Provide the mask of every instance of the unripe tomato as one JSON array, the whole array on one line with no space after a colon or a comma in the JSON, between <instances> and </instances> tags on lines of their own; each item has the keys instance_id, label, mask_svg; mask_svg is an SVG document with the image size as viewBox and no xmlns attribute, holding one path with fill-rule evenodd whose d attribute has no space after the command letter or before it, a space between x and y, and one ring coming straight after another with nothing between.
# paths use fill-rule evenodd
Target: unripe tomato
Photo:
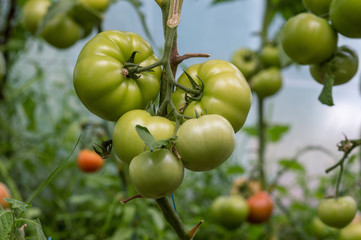
<instances>
[{"instance_id":1,"label":"unripe tomato","mask_svg":"<svg viewBox=\"0 0 361 240\"><path fill-rule=\"evenodd\" d=\"M269 66L280 67L281 65L279 54L280 51L279 50L278 46L274 44L268 44L262 47L260 58L264 66L269 67Z\"/></svg>"},{"instance_id":2,"label":"unripe tomato","mask_svg":"<svg viewBox=\"0 0 361 240\"><path fill-rule=\"evenodd\" d=\"M361 23L361 1L357 0L333 0L330 7L330 17L333 27L341 34L347 37L352 38L361 38L361 27L360 29Z\"/></svg>"},{"instance_id":3,"label":"unripe tomato","mask_svg":"<svg viewBox=\"0 0 361 240\"><path fill-rule=\"evenodd\" d=\"M349 225L345 227L340 230L338 240L360 240L361 238L361 223L356 223L354 224L349 224Z\"/></svg>"},{"instance_id":4,"label":"unripe tomato","mask_svg":"<svg viewBox=\"0 0 361 240\"><path fill-rule=\"evenodd\" d=\"M258 192L258 193L248 198L247 201L250 210L249 213L247 220L248 222L258 224L258 223L262 223L266 221L271 217L273 210L274 205L272 200L270 196L267 192Z\"/></svg>"},{"instance_id":5,"label":"unripe tomato","mask_svg":"<svg viewBox=\"0 0 361 240\"><path fill-rule=\"evenodd\" d=\"M4 198L11 198L10 192L6 185L5 184L0 182L0 204L4 209L9 207L10 205L9 203L4 200Z\"/></svg>"},{"instance_id":6,"label":"unripe tomato","mask_svg":"<svg viewBox=\"0 0 361 240\"><path fill-rule=\"evenodd\" d=\"M281 40L283 48L287 55L295 62L301 64L317 64L326 60L332 56L337 47L337 40L338 40L336 31L331 27L327 20L310 13L301 13L289 19L284 26L282 33Z\"/></svg>"},{"instance_id":7,"label":"unripe tomato","mask_svg":"<svg viewBox=\"0 0 361 240\"><path fill-rule=\"evenodd\" d=\"M232 195L230 196L221 196L215 199L211 206L210 210L210 214L212 218L217 223L227 229L233 230L239 227L247 218L249 212L249 208L246 201L242 196L238 195Z\"/></svg>"},{"instance_id":8,"label":"unripe tomato","mask_svg":"<svg viewBox=\"0 0 361 240\"><path fill-rule=\"evenodd\" d=\"M98 11L102 11L101 12L105 11L108 7L110 3L110 1L108 0L78 0L78 2L88 6Z\"/></svg>"},{"instance_id":9,"label":"unripe tomato","mask_svg":"<svg viewBox=\"0 0 361 240\"><path fill-rule=\"evenodd\" d=\"M22 25L25 29L26 30L33 34L36 33L36 32L42 21L44 16L46 15L48 8L51 4L49 0L28 0L24 5L22 9L22 13L21 20Z\"/></svg>"},{"instance_id":10,"label":"unripe tomato","mask_svg":"<svg viewBox=\"0 0 361 240\"><path fill-rule=\"evenodd\" d=\"M256 52L251 50L247 48L243 48L236 50L233 54L231 58L231 63L235 65L242 73L247 80L251 76L256 72L258 68L260 63L259 58Z\"/></svg>"},{"instance_id":11,"label":"unripe tomato","mask_svg":"<svg viewBox=\"0 0 361 240\"><path fill-rule=\"evenodd\" d=\"M345 46L342 46L337 49L335 53L331 59L325 62L318 64L310 66L310 72L313 78L319 83L324 84L325 79L327 73L333 75L334 79L334 85L338 85L343 84L349 81L354 77L357 72L359 64L357 53L351 49Z\"/></svg>"},{"instance_id":12,"label":"unripe tomato","mask_svg":"<svg viewBox=\"0 0 361 240\"><path fill-rule=\"evenodd\" d=\"M318 206L317 211L318 216L322 222L331 227L342 228L349 224L353 219L356 215L357 207L355 200L350 196L344 196L342 197L334 198L322 199Z\"/></svg>"},{"instance_id":13,"label":"unripe tomato","mask_svg":"<svg viewBox=\"0 0 361 240\"><path fill-rule=\"evenodd\" d=\"M93 151L85 149L84 149L80 151L77 157L77 164L80 170L88 173L95 172L102 168L104 161L98 154Z\"/></svg>"},{"instance_id":14,"label":"unripe tomato","mask_svg":"<svg viewBox=\"0 0 361 240\"><path fill-rule=\"evenodd\" d=\"M112 121L116 121L125 113L134 109L144 109L149 102L155 100L159 93L160 88L161 68L159 67L153 68L151 72L143 72L137 75L140 78L133 78L123 73L125 63L129 61L134 51L138 52L135 56L134 63L144 67L156 62L157 58L154 54L152 47L147 41L137 34L130 32L124 32L112 30L108 30L98 34L87 43L80 53L73 74L74 87L78 97L87 109L96 115L106 120Z\"/></svg>"},{"instance_id":15,"label":"unripe tomato","mask_svg":"<svg viewBox=\"0 0 361 240\"><path fill-rule=\"evenodd\" d=\"M175 123L165 118L158 116L151 116L147 111L143 110L133 110L124 114L117 122L114 128L113 133L113 148L116 154L120 160L128 164L130 163L133 158L143 152L147 149L145 144L138 134L136 130L136 125L140 125L147 128L156 140L161 140L170 138L174 135L175 131Z\"/></svg>"},{"instance_id":16,"label":"unripe tomato","mask_svg":"<svg viewBox=\"0 0 361 240\"><path fill-rule=\"evenodd\" d=\"M239 194L246 197L253 195L263 190L260 182L256 180L249 180L243 177L239 177L233 181L232 187L230 191L230 194L235 195Z\"/></svg>"},{"instance_id":17,"label":"unripe tomato","mask_svg":"<svg viewBox=\"0 0 361 240\"><path fill-rule=\"evenodd\" d=\"M317 239L324 239L329 236L335 234L337 231L337 229L333 228L330 227L325 224L317 217L316 217L312 219L311 228L311 230L314 235Z\"/></svg>"},{"instance_id":18,"label":"unripe tomato","mask_svg":"<svg viewBox=\"0 0 361 240\"><path fill-rule=\"evenodd\" d=\"M184 169L182 161L175 157L173 153L167 149L159 149L152 152L146 151L137 156L130 162L129 169L129 173L131 181L134 187L143 197L155 199L161 198L171 194L181 185L184 175Z\"/></svg>"},{"instance_id":19,"label":"unripe tomato","mask_svg":"<svg viewBox=\"0 0 361 240\"><path fill-rule=\"evenodd\" d=\"M319 16L327 15L329 12L330 5L332 1L333 0L303 0L303 3L304 7L313 13Z\"/></svg>"},{"instance_id":20,"label":"unripe tomato","mask_svg":"<svg viewBox=\"0 0 361 240\"><path fill-rule=\"evenodd\" d=\"M275 67L271 67L263 70L256 74L252 79L250 83L252 90L256 92L256 93L259 98L263 98L271 96L275 94L281 89L282 85L282 77L279 68Z\"/></svg>"},{"instance_id":21,"label":"unripe tomato","mask_svg":"<svg viewBox=\"0 0 361 240\"><path fill-rule=\"evenodd\" d=\"M229 62L222 60L213 59L200 64L194 64L185 70L200 87L202 84L200 78L204 85L203 93L198 99L192 100L187 104L185 91L179 88L172 94L172 99L177 109L184 109L183 115L191 117L196 117L196 111L199 115L212 114L219 114L228 120L236 133L245 123L251 104L252 98L249 86L239 69ZM185 73L182 73L178 80L180 84L188 88L192 88L192 84Z\"/></svg>"},{"instance_id":22,"label":"unripe tomato","mask_svg":"<svg viewBox=\"0 0 361 240\"><path fill-rule=\"evenodd\" d=\"M221 165L232 154L235 143L234 131L231 124L222 116L215 114L211 114L202 116L196 119L190 119L181 125L177 133L176 148L181 157L185 168L194 171L206 171L211 170Z\"/></svg>"},{"instance_id":23,"label":"unripe tomato","mask_svg":"<svg viewBox=\"0 0 361 240\"><path fill-rule=\"evenodd\" d=\"M67 48L71 46L77 42L81 37L83 33L80 25L75 22L72 18L66 15L57 15L52 19L48 22L46 24L41 34L44 39L51 45L60 49Z\"/></svg>"}]
</instances>

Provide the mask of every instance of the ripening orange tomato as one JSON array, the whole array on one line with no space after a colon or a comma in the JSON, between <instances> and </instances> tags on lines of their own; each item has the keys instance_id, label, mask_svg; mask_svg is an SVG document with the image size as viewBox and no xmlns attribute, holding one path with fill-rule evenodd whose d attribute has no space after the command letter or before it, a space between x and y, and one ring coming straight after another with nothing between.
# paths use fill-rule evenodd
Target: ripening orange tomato
<instances>
[{"instance_id":1,"label":"ripening orange tomato","mask_svg":"<svg viewBox=\"0 0 361 240\"><path fill-rule=\"evenodd\" d=\"M4 184L0 182L0 204L4 209L9 207L10 205L9 203L4 200L4 198L11 198L10 192L5 184Z\"/></svg>"},{"instance_id":2,"label":"ripening orange tomato","mask_svg":"<svg viewBox=\"0 0 361 240\"><path fill-rule=\"evenodd\" d=\"M97 171L103 166L104 162L103 158L93 151L86 149L84 149L80 151L77 158L77 163L80 170L84 172L95 172Z\"/></svg>"}]
</instances>

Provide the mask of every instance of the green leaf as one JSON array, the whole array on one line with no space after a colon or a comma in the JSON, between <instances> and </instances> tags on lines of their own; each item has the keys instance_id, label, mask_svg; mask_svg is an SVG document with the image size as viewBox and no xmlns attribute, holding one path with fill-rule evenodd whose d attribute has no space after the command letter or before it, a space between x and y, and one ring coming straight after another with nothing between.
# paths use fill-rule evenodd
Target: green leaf
<instances>
[{"instance_id":1,"label":"green leaf","mask_svg":"<svg viewBox=\"0 0 361 240\"><path fill-rule=\"evenodd\" d=\"M243 168L240 166L232 166L227 169L227 174L241 174L245 172L244 168Z\"/></svg>"},{"instance_id":2,"label":"green leaf","mask_svg":"<svg viewBox=\"0 0 361 240\"><path fill-rule=\"evenodd\" d=\"M287 125L274 125L272 126L267 128L267 139L272 142L276 142L280 140L284 135L285 134L289 131L290 127Z\"/></svg>"},{"instance_id":3,"label":"green leaf","mask_svg":"<svg viewBox=\"0 0 361 240\"><path fill-rule=\"evenodd\" d=\"M4 199L6 202L11 203L11 208L14 209L19 209L23 211L25 211L29 205L28 204L18 200L14 199L4 198Z\"/></svg>"},{"instance_id":4,"label":"green leaf","mask_svg":"<svg viewBox=\"0 0 361 240\"><path fill-rule=\"evenodd\" d=\"M10 238L8 237L10 233L13 223L13 217L11 212L5 211L0 211L0 239L6 239Z\"/></svg>"},{"instance_id":5,"label":"green leaf","mask_svg":"<svg viewBox=\"0 0 361 240\"><path fill-rule=\"evenodd\" d=\"M334 77L331 75L326 74L325 80L324 82L324 86L321 93L318 98L320 102L324 104L329 106L333 106L334 105L333 100L332 93L332 89L334 81Z\"/></svg>"},{"instance_id":6,"label":"green leaf","mask_svg":"<svg viewBox=\"0 0 361 240\"><path fill-rule=\"evenodd\" d=\"M160 140L156 140L152 135L147 128L140 125L136 125L136 130L139 136L150 150L150 151L154 151L155 150L166 146L170 143L171 139Z\"/></svg>"},{"instance_id":7,"label":"green leaf","mask_svg":"<svg viewBox=\"0 0 361 240\"><path fill-rule=\"evenodd\" d=\"M287 168L287 169L296 171L305 172L305 170L303 166L303 164L302 166L299 162L298 163L296 159L284 159L279 161L279 164L285 168Z\"/></svg>"},{"instance_id":8,"label":"green leaf","mask_svg":"<svg viewBox=\"0 0 361 240\"><path fill-rule=\"evenodd\" d=\"M36 233L37 239L42 240L47 240L47 239L43 231L42 226L39 219L36 219L32 222L34 222L36 230Z\"/></svg>"},{"instance_id":9,"label":"green leaf","mask_svg":"<svg viewBox=\"0 0 361 240\"><path fill-rule=\"evenodd\" d=\"M241 130L245 133L250 136L257 136L258 134L258 127L256 126L252 126L250 127L243 127Z\"/></svg>"},{"instance_id":10,"label":"green leaf","mask_svg":"<svg viewBox=\"0 0 361 240\"><path fill-rule=\"evenodd\" d=\"M34 99L30 97L28 97L23 103L23 108L25 113L27 117L28 123L27 129L31 131L32 130L34 130L36 126L35 121L35 111L36 105Z\"/></svg>"}]
</instances>

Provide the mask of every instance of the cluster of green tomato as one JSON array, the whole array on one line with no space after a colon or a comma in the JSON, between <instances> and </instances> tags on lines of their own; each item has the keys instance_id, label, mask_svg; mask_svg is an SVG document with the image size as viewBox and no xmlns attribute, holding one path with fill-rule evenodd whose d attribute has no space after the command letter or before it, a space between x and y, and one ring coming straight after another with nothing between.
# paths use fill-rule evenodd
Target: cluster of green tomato
<instances>
[{"instance_id":1,"label":"cluster of green tomato","mask_svg":"<svg viewBox=\"0 0 361 240\"><path fill-rule=\"evenodd\" d=\"M22 14L21 21L24 28L26 30L33 34L39 35L48 43L53 46L61 49L70 47L80 39L89 35L97 22L101 19L110 2L109 0L90 0L58 1L53 3L49 0L29 0L24 5L22 9Z\"/></svg>"},{"instance_id":2,"label":"cluster of green tomato","mask_svg":"<svg viewBox=\"0 0 361 240\"><path fill-rule=\"evenodd\" d=\"M220 196L214 200L210 208L210 215L215 222L221 226L229 230L233 230L239 227L246 222L250 224L259 224L267 222L272 214L274 206L273 201L269 193L263 191L260 182L253 180L248 180L244 178L239 178L235 180L229 196Z\"/></svg>"},{"instance_id":3,"label":"cluster of green tomato","mask_svg":"<svg viewBox=\"0 0 361 240\"><path fill-rule=\"evenodd\" d=\"M327 78L333 78L333 85L338 85L343 84L351 80L358 70L358 56L353 50L345 46L338 47L338 33L349 38L361 38L361 1L349 0L303 0L304 6L311 12L301 13L289 19L283 27L281 40L283 49L290 58L295 62L302 65L310 65L310 71L313 78L317 81L324 84Z\"/></svg>"},{"instance_id":4,"label":"cluster of green tomato","mask_svg":"<svg viewBox=\"0 0 361 240\"><path fill-rule=\"evenodd\" d=\"M145 198L157 199L168 195L175 191L182 183L184 175L184 168L194 171L207 171L215 168L222 164L233 153L235 142L235 134L243 125L247 117L251 104L251 92L248 84L241 72L232 64L223 60L212 60L190 66L178 79L176 88L169 87L166 94L169 100L168 113L173 112L181 124L177 124L172 117L155 116L144 110L149 103L156 101L160 94L163 72L150 44L136 33L112 30L108 30L98 34L87 43L79 54L73 75L74 87L78 97L87 109L104 120L116 122L112 136L113 144L113 149L120 160L129 165L129 173L131 181L137 191ZM160 146L153 149L143 141L139 134L139 126L147 129L156 141L166 140ZM141 70L151 65L151 70ZM171 84L164 79L165 86Z\"/></svg>"},{"instance_id":5,"label":"cluster of green tomato","mask_svg":"<svg viewBox=\"0 0 361 240\"><path fill-rule=\"evenodd\" d=\"M257 52L247 48L241 48L234 52L231 58L232 63L239 68L249 82L251 88L257 95L261 99L272 96L280 90L282 86L281 66L279 48L276 43L269 43L262 47L261 52Z\"/></svg>"}]
</instances>

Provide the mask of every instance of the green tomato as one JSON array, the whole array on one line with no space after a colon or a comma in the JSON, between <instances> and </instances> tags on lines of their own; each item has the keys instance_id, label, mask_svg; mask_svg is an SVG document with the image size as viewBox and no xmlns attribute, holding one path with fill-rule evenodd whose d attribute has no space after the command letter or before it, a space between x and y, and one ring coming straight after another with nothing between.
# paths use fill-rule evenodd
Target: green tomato
<instances>
[{"instance_id":1,"label":"green tomato","mask_svg":"<svg viewBox=\"0 0 361 240\"><path fill-rule=\"evenodd\" d=\"M356 223L354 224L352 223L345 227L346 228L341 229L339 235L338 240L360 240L361 238L361 223Z\"/></svg>"},{"instance_id":2,"label":"green tomato","mask_svg":"<svg viewBox=\"0 0 361 240\"><path fill-rule=\"evenodd\" d=\"M282 77L279 68L275 67L270 67L272 68L267 68L263 70L258 73L251 79L251 83L250 83L252 90L254 90L259 98L263 98L271 96L275 94L281 89L282 85Z\"/></svg>"},{"instance_id":3,"label":"green tomato","mask_svg":"<svg viewBox=\"0 0 361 240\"><path fill-rule=\"evenodd\" d=\"M244 222L245 222L249 213L249 209L248 205L246 201L242 196L238 195L232 195L230 196L221 196L215 199L211 206L210 210L210 214L212 218L217 223L227 229L233 230L239 227Z\"/></svg>"},{"instance_id":4,"label":"green tomato","mask_svg":"<svg viewBox=\"0 0 361 240\"><path fill-rule=\"evenodd\" d=\"M330 12L330 17L333 27L341 34L347 37L352 38L361 38L361 1L357 0L333 0L331 4L329 14Z\"/></svg>"},{"instance_id":5,"label":"green tomato","mask_svg":"<svg viewBox=\"0 0 361 240\"><path fill-rule=\"evenodd\" d=\"M128 164L130 163L133 158L146 150L146 146L142 139L139 136L136 130L136 125L140 125L146 127L156 140L161 140L170 138L174 135L175 131L175 123L165 118L158 116L151 116L147 111L143 110L131 110L123 115L119 119L115 125L112 136L113 142L113 148L115 152L119 159Z\"/></svg>"},{"instance_id":6,"label":"green tomato","mask_svg":"<svg viewBox=\"0 0 361 240\"><path fill-rule=\"evenodd\" d=\"M25 3L22 9L21 22L21 23L25 30L29 31L30 33L35 34L43 19L46 14L48 9L51 4L49 0L30 0Z\"/></svg>"},{"instance_id":7,"label":"green tomato","mask_svg":"<svg viewBox=\"0 0 361 240\"><path fill-rule=\"evenodd\" d=\"M323 84L327 74L333 75L334 79L334 85L338 85L343 84L349 81L354 77L357 72L359 64L357 53L351 49L345 46L343 46L338 48L332 58L325 62L318 64L310 66L310 72L313 78L319 83Z\"/></svg>"},{"instance_id":8,"label":"green tomato","mask_svg":"<svg viewBox=\"0 0 361 240\"><path fill-rule=\"evenodd\" d=\"M5 75L6 71L6 65L4 56L2 52L0 50L0 83L1 83Z\"/></svg>"},{"instance_id":9,"label":"green tomato","mask_svg":"<svg viewBox=\"0 0 361 240\"><path fill-rule=\"evenodd\" d=\"M64 15L57 15L48 22L46 23L41 35L49 44L55 47L60 49L67 48L71 46L77 42L81 37L83 33L81 26L74 21L70 16Z\"/></svg>"},{"instance_id":10,"label":"green tomato","mask_svg":"<svg viewBox=\"0 0 361 240\"><path fill-rule=\"evenodd\" d=\"M129 173L131 181L136 190L144 197L155 199L161 198L171 194L181 185L184 175L184 168L181 160L174 156L172 152L167 149L160 149L152 152L148 151L141 153L132 160L129 167Z\"/></svg>"},{"instance_id":11,"label":"green tomato","mask_svg":"<svg viewBox=\"0 0 361 240\"><path fill-rule=\"evenodd\" d=\"M319 16L327 15L329 12L330 5L332 1L333 0L303 0L303 3L304 7L313 13Z\"/></svg>"},{"instance_id":12,"label":"green tomato","mask_svg":"<svg viewBox=\"0 0 361 240\"><path fill-rule=\"evenodd\" d=\"M259 64L259 58L256 52L246 48L241 48L234 52L231 58L231 63L235 65L242 73L247 80L250 76L251 76L258 70Z\"/></svg>"},{"instance_id":13,"label":"green tomato","mask_svg":"<svg viewBox=\"0 0 361 240\"><path fill-rule=\"evenodd\" d=\"M202 96L198 96L198 100L191 101L187 104L185 91L179 88L172 94L172 99L177 109L184 109L183 113L185 116L196 117L196 111L199 115L212 114L218 114L226 118L231 124L235 132L236 132L244 125L250 108L252 99L250 87L241 72L232 64L223 60L210 60L200 64L196 64L189 67L186 71L193 79L197 84L202 85L200 79L203 81L204 87ZM178 83L189 88L192 88L192 84L184 72L178 79Z\"/></svg>"},{"instance_id":14,"label":"green tomato","mask_svg":"<svg viewBox=\"0 0 361 240\"><path fill-rule=\"evenodd\" d=\"M314 235L317 239L324 239L329 236L335 234L337 231L337 229L333 228L330 227L325 224L317 217L316 217L312 219L311 226L311 230Z\"/></svg>"},{"instance_id":15,"label":"green tomato","mask_svg":"<svg viewBox=\"0 0 361 240\"><path fill-rule=\"evenodd\" d=\"M176 148L184 164L184 167L193 171L206 171L211 170L221 165L225 161L226 161L233 152L235 143L234 131L231 124L223 117L216 114L212 114L210 115L205 115L195 119L190 119L181 125L177 133Z\"/></svg>"},{"instance_id":16,"label":"green tomato","mask_svg":"<svg viewBox=\"0 0 361 240\"><path fill-rule=\"evenodd\" d=\"M318 206L317 211L318 216L322 222L331 227L342 228L349 224L353 219L356 215L357 207L355 200L350 196L343 196L343 197L323 199Z\"/></svg>"},{"instance_id":17,"label":"green tomato","mask_svg":"<svg viewBox=\"0 0 361 240\"><path fill-rule=\"evenodd\" d=\"M98 11L104 12L108 7L110 3L110 1L108 0L78 0L79 3L83 4L92 8Z\"/></svg>"},{"instance_id":18,"label":"green tomato","mask_svg":"<svg viewBox=\"0 0 361 240\"><path fill-rule=\"evenodd\" d=\"M281 39L282 45L285 52L293 61L299 64L317 64L326 60L332 56L337 47L337 41L338 39L336 31L331 27L327 20L316 16L310 13L301 13L289 19L283 27Z\"/></svg>"},{"instance_id":19,"label":"green tomato","mask_svg":"<svg viewBox=\"0 0 361 240\"><path fill-rule=\"evenodd\" d=\"M124 65L130 58L134 51L138 52L135 56L134 63L144 67L149 65L157 61L152 48L148 42L135 33L110 30L98 34L87 43L80 53L74 71L73 77L75 90L79 98L86 108L96 115L106 120L112 121L116 121L125 113L134 109L144 109L147 104L157 98L160 89L161 67L156 67L150 72L144 72L139 74L139 78L134 79L124 74Z\"/></svg>"},{"instance_id":20,"label":"green tomato","mask_svg":"<svg viewBox=\"0 0 361 240\"><path fill-rule=\"evenodd\" d=\"M280 51L279 50L278 46L274 44L267 44L262 48L260 58L261 56L261 60L264 66L268 67L271 66L280 67L281 65L279 54Z\"/></svg>"}]
</instances>

